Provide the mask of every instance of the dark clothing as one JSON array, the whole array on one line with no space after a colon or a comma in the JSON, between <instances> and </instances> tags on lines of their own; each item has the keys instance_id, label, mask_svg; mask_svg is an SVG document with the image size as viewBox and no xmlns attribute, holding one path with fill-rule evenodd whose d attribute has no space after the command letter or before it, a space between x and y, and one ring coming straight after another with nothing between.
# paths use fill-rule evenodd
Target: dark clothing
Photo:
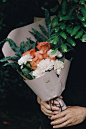
<instances>
[{"instance_id":1,"label":"dark clothing","mask_svg":"<svg viewBox=\"0 0 86 129\"><path fill-rule=\"evenodd\" d=\"M66 86L66 88L62 94L64 101L65 102L67 106L79 106L86 107L86 60L85 62L86 58L86 43L83 43L79 41L79 43L77 40L77 46L75 48L75 52L73 53L68 53L66 54L66 58L70 58L70 55L73 55L74 57L74 59L72 60L68 76ZM51 129L50 122L50 121L47 116L46 116L41 112L42 125L41 126L42 128L40 129ZM86 120L80 124L74 126L63 128L64 129L86 129Z\"/></svg>"}]
</instances>

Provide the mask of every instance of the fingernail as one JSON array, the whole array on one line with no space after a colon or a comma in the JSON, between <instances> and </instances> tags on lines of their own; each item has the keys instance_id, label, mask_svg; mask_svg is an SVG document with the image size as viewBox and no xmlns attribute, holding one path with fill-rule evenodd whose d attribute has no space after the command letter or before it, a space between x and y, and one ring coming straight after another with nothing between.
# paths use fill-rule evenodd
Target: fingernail
<instances>
[{"instance_id":1,"label":"fingernail","mask_svg":"<svg viewBox=\"0 0 86 129\"><path fill-rule=\"evenodd\" d=\"M54 111L54 113L58 114L57 113L59 112Z\"/></svg>"},{"instance_id":2,"label":"fingernail","mask_svg":"<svg viewBox=\"0 0 86 129\"><path fill-rule=\"evenodd\" d=\"M52 127L55 128L55 126Z\"/></svg>"},{"instance_id":3,"label":"fingernail","mask_svg":"<svg viewBox=\"0 0 86 129\"><path fill-rule=\"evenodd\" d=\"M59 107L56 107L56 110L59 110Z\"/></svg>"}]
</instances>

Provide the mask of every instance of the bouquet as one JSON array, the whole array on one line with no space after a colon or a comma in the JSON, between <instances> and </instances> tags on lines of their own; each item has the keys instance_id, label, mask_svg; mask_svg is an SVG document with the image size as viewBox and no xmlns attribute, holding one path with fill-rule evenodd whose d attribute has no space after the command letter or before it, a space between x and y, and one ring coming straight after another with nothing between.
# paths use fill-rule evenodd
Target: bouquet
<instances>
[{"instance_id":1,"label":"bouquet","mask_svg":"<svg viewBox=\"0 0 86 129\"><path fill-rule=\"evenodd\" d=\"M58 100L59 102L60 111L61 111L67 108L63 101L59 97L65 88L66 81L69 69L70 63L70 61L66 60L64 54L64 44L58 41L57 42L57 37L56 40L53 45L50 38L51 34L51 26L49 26L50 21L49 14L47 10L45 10L45 21L47 28L48 32L44 29L42 25L39 25L39 26L41 30L46 36L48 38L46 38L36 30L32 28L32 30L35 32L28 31L32 34L33 34L36 39L36 41L31 40L29 36L29 38L27 38L26 44L25 42L21 42L20 45L20 47L16 45L18 43L16 43L10 38L9 37L12 37L13 32L2 42L6 42L4 48L3 46L3 51L5 50L4 54L7 50L7 48L5 48L5 47L7 43L6 41L8 41L10 46L9 49L13 54L14 55L12 58L12 54L7 54L10 56L7 56L4 58L0 60L1 62L8 61L8 63L4 64L4 66L11 65L23 78L25 82L35 93L38 96L44 101L48 101L54 99ZM17 31L21 33L21 31L19 30ZM38 24L33 23L36 25ZM15 34L15 29L14 32ZM59 47L56 46L58 45ZM8 51L7 53L9 53ZM15 55L14 53L15 51ZM17 37L18 39L18 36ZM12 50L14 51L11 51Z\"/></svg>"}]
</instances>

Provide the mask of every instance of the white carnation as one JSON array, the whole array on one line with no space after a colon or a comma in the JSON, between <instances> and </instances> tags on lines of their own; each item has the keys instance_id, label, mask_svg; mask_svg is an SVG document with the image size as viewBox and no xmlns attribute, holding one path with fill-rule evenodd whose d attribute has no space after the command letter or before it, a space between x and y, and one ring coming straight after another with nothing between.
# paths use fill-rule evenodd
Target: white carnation
<instances>
[{"instance_id":1,"label":"white carnation","mask_svg":"<svg viewBox=\"0 0 86 129\"><path fill-rule=\"evenodd\" d=\"M64 63L61 61L57 59L56 61L55 59L54 66L54 70L56 70L57 74L60 75L61 71L64 67Z\"/></svg>"},{"instance_id":2,"label":"white carnation","mask_svg":"<svg viewBox=\"0 0 86 129\"><path fill-rule=\"evenodd\" d=\"M33 77L34 75L37 79L38 78L44 75L46 73L44 73L39 69L37 69L33 71Z\"/></svg>"},{"instance_id":3,"label":"white carnation","mask_svg":"<svg viewBox=\"0 0 86 129\"><path fill-rule=\"evenodd\" d=\"M31 57L29 53L28 55L23 56L18 60L18 64L21 65L25 64L29 61L32 61L32 55Z\"/></svg>"},{"instance_id":4,"label":"white carnation","mask_svg":"<svg viewBox=\"0 0 86 129\"><path fill-rule=\"evenodd\" d=\"M51 53L55 50L50 49L47 53L47 54L49 57L53 57L57 56L58 57L62 57L62 53L61 52L57 50L55 54L53 54Z\"/></svg>"},{"instance_id":5,"label":"white carnation","mask_svg":"<svg viewBox=\"0 0 86 129\"><path fill-rule=\"evenodd\" d=\"M44 59L40 61L38 65L37 63L37 68L39 69L43 72L48 71L46 70L51 70L54 66L54 61L52 59L50 62L50 59L45 59L44 61Z\"/></svg>"}]
</instances>

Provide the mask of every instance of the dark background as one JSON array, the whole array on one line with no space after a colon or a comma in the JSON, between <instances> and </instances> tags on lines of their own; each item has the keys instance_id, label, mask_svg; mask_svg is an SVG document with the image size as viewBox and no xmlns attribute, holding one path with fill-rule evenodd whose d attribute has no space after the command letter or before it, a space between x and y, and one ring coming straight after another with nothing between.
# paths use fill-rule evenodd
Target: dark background
<instances>
[{"instance_id":1,"label":"dark background","mask_svg":"<svg viewBox=\"0 0 86 129\"><path fill-rule=\"evenodd\" d=\"M0 63L0 129L27 129L31 128L34 129L38 129L38 128L40 125L41 120L40 119L39 108L37 104L30 95L30 91L29 87L25 84L19 74L11 67L3 67L3 63ZM34 15L36 17L45 17L44 12L45 11L41 10L41 7L44 7L48 9L48 10L56 5L57 0L0 0L0 41L1 41L6 38L10 31L16 28L27 25L33 22ZM2 49L2 45L0 45L0 59L4 57L1 50ZM51 16L53 14L49 11L50 13Z\"/></svg>"}]
</instances>

